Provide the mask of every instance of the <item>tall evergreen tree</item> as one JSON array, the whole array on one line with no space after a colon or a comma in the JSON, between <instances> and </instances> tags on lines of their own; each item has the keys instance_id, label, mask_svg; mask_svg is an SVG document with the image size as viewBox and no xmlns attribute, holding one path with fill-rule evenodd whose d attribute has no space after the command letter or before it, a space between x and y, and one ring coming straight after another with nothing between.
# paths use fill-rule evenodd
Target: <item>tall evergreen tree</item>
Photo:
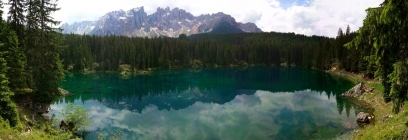
<instances>
[{"instance_id":1,"label":"tall evergreen tree","mask_svg":"<svg viewBox=\"0 0 408 140\"><path fill-rule=\"evenodd\" d=\"M15 33L9 30L5 30L7 27L7 23L4 22L2 18L3 11L1 9L3 8L2 5L2 1L0 0L0 30L1 30L0 35L0 117L5 119L9 121L10 125L13 126L21 128L22 127L20 122L16 104L12 101L13 92L9 90L9 82L7 76L9 72L10 74L10 68L7 63L6 58L10 56L8 52L9 47L4 44L5 43L11 43L8 41L16 41L16 37L11 34Z\"/></svg>"},{"instance_id":2,"label":"tall evergreen tree","mask_svg":"<svg viewBox=\"0 0 408 140\"><path fill-rule=\"evenodd\" d=\"M1 14L0 19L0 23L3 19L2 18L3 13L2 8L3 10L2 0L0 0L0 16Z\"/></svg>"},{"instance_id":3,"label":"tall evergreen tree","mask_svg":"<svg viewBox=\"0 0 408 140\"><path fill-rule=\"evenodd\" d=\"M345 36L346 34L346 36L350 36L351 33L349 25L347 25L346 32Z\"/></svg>"},{"instance_id":4,"label":"tall evergreen tree","mask_svg":"<svg viewBox=\"0 0 408 140\"><path fill-rule=\"evenodd\" d=\"M11 99L11 96L13 96L13 92L10 91L8 87L8 79L6 76L6 74L9 68L6 61L4 57L7 53L6 51L2 51L4 46L4 44L0 43L0 116L5 119L9 120L11 126L21 126L18 115L17 108L15 104ZM4 24L2 23L0 23L0 24Z\"/></svg>"},{"instance_id":5,"label":"tall evergreen tree","mask_svg":"<svg viewBox=\"0 0 408 140\"><path fill-rule=\"evenodd\" d=\"M28 86L33 89L35 88L34 86L33 75L33 71L36 65L34 60L36 59L35 55L39 55L34 53L39 52L34 48L37 41L38 41L37 37L39 36L37 29L38 25L39 25L37 21L36 21L39 16L39 6L35 6L38 5L40 1L38 0L27 0L26 5L27 9L26 18L26 38L27 38L25 42L24 50L26 57L26 71L27 73L26 78Z\"/></svg>"},{"instance_id":6,"label":"tall evergreen tree","mask_svg":"<svg viewBox=\"0 0 408 140\"><path fill-rule=\"evenodd\" d=\"M25 77L25 56L22 50L23 49L18 46L18 39L14 31L11 29L7 23L3 23L5 24L0 24L0 30L3 32L0 32L0 42L4 43L5 48L4 46L1 50L9 52L3 56L5 58L7 62L7 66L11 68L7 71L7 76L9 79L9 87L13 92L18 94L22 94L30 90L27 90L26 82Z\"/></svg>"},{"instance_id":7,"label":"tall evergreen tree","mask_svg":"<svg viewBox=\"0 0 408 140\"><path fill-rule=\"evenodd\" d=\"M363 22L363 26L359 30L360 35L351 42L345 45L348 47L357 47L364 43L366 43L375 48L375 61L378 66L376 74L382 78L382 84L384 87L384 98L387 102L391 98L394 102L393 112L399 112L400 108L407 99L408 89L408 71L407 67L408 55L408 37L406 33L408 30L408 1L398 0L386 0L379 6L381 7L367 9L367 15Z\"/></svg>"},{"instance_id":8,"label":"tall evergreen tree","mask_svg":"<svg viewBox=\"0 0 408 140\"><path fill-rule=\"evenodd\" d=\"M59 10L56 3L58 1L40 0L30 0L28 7L28 27L29 37L31 41L28 51L31 60L29 65L32 72L32 80L33 87L36 93L35 100L42 102L50 102L60 95L58 88L58 81L63 78L62 64L61 64L58 53L58 49L61 44L61 35L55 31L59 30L59 28L51 27L59 24L59 22L54 20L51 14Z\"/></svg>"},{"instance_id":9,"label":"tall evergreen tree","mask_svg":"<svg viewBox=\"0 0 408 140\"><path fill-rule=\"evenodd\" d=\"M11 25L11 27L16 33L20 42L22 42L24 38L24 33L25 15L24 16L25 9L25 5L23 2L23 0L9 0L9 4L10 4L8 15L9 13L8 20Z\"/></svg>"}]
</instances>

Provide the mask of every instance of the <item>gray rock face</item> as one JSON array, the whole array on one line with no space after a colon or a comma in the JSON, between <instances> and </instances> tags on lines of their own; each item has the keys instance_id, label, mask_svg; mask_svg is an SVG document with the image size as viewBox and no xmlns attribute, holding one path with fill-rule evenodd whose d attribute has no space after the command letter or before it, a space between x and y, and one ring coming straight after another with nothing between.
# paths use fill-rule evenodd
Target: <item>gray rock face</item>
<instances>
[{"instance_id":1,"label":"gray rock face","mask_svg":"<svg viewBox=\"0 0 408 140\"><path fill-rule=\"evenodd\" d=\"M84 21L80 22L76 22L72 24L68 24L66 23L61 25L61 28L65 30L62 31L62 33L67 34L71 33L78 34L87 34L93 30L95 26L94 27L95 23L94 21Z\"/></svg>"},{"instance_id":2,"label":"gray rock face","mask_svg":"<svg viewBox=\"0 0 408 140\"><path fill-rule=\"evenodd\" d=\"M360 112L357 116L357 117L356 121L360 123L369 123L369 117L368 119L369 115L368 113Z\"/></svg>"},{"instance_id":3,"label":"gray rock face","mask_svg":"<svg viewBox=\"0 0 408 140\"><path fill-rule=\"evenodd\" d=\"M363 83L361 82L348 91L342 94L341 95L341 96L346 97L357 97L363 93L364 93Z\"/></svg>"},{"instance_id":4,"label":"gray rock face","mask_svg":"<svg viewBox=\"0 0 408 140\"><path fill-rule=\"evenodd\" d=\"M191 35L194 34L211 32L215 28L225 23L243 32L263 32L253 23L242 23L236 22L234 18L221 12L214 14L207 14L196 17L190 13L182 9L177 8L171 9L168 7L164 9L158 7L156 12L148 16L143 7L139 7L126 11L121 10L110 12L101 17L99 20L90 22L88 21L80 22L72 24L64 24L60 27L64 29L63 33L87 34L104 35L119 35L139 37L156 37L160 36L177 37L181 34Z\"/></svg>"}]
</instances>

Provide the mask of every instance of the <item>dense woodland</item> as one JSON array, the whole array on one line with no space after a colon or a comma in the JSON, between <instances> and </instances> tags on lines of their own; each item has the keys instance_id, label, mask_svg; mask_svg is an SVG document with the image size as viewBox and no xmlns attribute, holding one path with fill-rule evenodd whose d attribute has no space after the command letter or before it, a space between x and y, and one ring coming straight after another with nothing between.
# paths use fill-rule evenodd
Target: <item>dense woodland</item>
<instances>
[{"instance_id":1,"label":"dense woodland","mask_svg":"<svg viewBox=\"0 0 408 140\"><path fill-rule=\"evenodd\" d=\"M275 32L265 33L215 34L204 34L187 37L183 34L178 38L159 37L155 38L148 38L117 36L65 35L60 34L57 26L59 22L54 20L51 14L58 10L56 1L34 0L9 0L10 8L7 19L0 19L0 116L9 122L11 126L21 127L19 113L16 108L16 103L29 99L38 102L50 102L61 96L57 83L64 77L63 70L72 71L121 71L121 66L127 66L133 72L158 68L193 67L191 68L222 66L280 65L289 66L295 66L325 70L334 68L362 74L371 78L375 76L380 78L385 89L384 96L385 101L394 100L394 112L398 112L400 108L407 99L408 83L408 37L408 2L401 0L385 0L379 7L367 9L367 16L362 27L356 32L351 32L348 26L344 31L340 29L332 29L338 32L337 38L331 38L319 36L308 36L291 33L279 33Z\"/></svg>"},{"instance_id":2,"label":"dense woodland","mask_svg":"<svg viewBox=\"0 0 408 140\"><path fill-rule=\"evenodd\" d=\"M58 33L58 29L53 27L60 23L53 20L52 13L58 10L55 1L35 0L29 0L24 2L19 0L11 0L6 4L10 4L10 8L7 19L0 19L0 102L1 106L0 115L3 119L7 120L13 126L21 128L20 117L16 107L16 103L28 100L35 102L50 102L60 95L58 82L64 77L63 71L58 52L63 37ZM1 10L0 15L4 12ZM1 0L0 4L4 4Z\"/></svg>"},{"instance_id":3,"label":"dense woodland","mask_svg":"<svg viewBox=\"0 0 408 140\"><path fill-rule=\"evenodd\" d=\"M372 73L368 67L368 61L364 59L366 54L373 52L373 49L368 49L364 51L356 51L356 49L348 49L342 46L351 40L357 33L351 33L348 27L345 33L339 28L337 39L327 37L298 35L293 33L252 33L230 34L204 34L191 37L170 38L166 37L152 38L127 37L123 36L103 36L77 35L73 34L65 35L65 39L60 54L64 69L72 71L81 71L85 70L98 71L119 71L119 65L130 65L132 71L154 68L197 67L229 66L233 65L238 66L261 65L285 65L311 67L318 69L325 70L335 67L357 72L365 72Z\"/></svg>"},{"instance_id":4,"label":"dense woodland","mask_svg":"<svg viewBox=\"0 0 408 140\"><path fill-rule=\"evenodd\" d=\"M367 15L363 22L363 26L358 31L359 35L356 37L349 43L344 46L351 48L363 49L374 48L374 52L369 55L373 56L368 59L373 63L377 66L376 76L381 78L382 85L384 86L384 97L385 101L393 100L394 104L393 111L395 113L399 112L404 103L407 99L408 87L408 16L408 1L404 0L385 0L379 7L366 9Z\"/></svg>"}]
</instances>

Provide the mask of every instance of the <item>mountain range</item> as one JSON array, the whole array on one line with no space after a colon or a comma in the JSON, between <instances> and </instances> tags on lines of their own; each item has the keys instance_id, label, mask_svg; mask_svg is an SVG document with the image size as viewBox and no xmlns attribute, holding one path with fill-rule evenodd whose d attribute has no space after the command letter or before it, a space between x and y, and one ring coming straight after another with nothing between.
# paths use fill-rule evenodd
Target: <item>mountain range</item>
<instances>
[{"instance_id":1,"label":"mountain range","mask_svg":"<svg viewBox=\"0 0 408 140\"><path fill-rule=\"evenodd\" d=\"M169 7L165 8L157 8L156 12L148 16L143 7L139 7L126 11L122 10L110 12L101 17L96 21L88 21L76 22L72 24L68 24L66 23L62 25L63 33L67 34L71 33L78 34L103 35L120 35L138 37L156 37L160 36L177 37L181 34L185 34L188 36L193 34L206 33L222 34L252 32L263 32L253 23L242 23L238 22L231 16L221 12L213 14L206 14L198 16L195 16L185 10L177 8L171 9Z\"/></svg>"}]
</instances>

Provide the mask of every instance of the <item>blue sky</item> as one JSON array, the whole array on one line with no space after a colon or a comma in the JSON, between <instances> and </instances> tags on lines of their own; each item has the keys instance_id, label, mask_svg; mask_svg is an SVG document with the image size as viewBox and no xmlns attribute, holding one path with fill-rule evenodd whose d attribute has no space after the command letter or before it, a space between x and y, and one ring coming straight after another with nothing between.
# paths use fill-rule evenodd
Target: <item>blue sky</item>
<instances>
[{"instance_id":1,"label":"blue sky","mask_svg":"<svg viewBox=\"0 0 408 140\"><path fill-rule=\"evenodd\" d=\"M292 5L306 6L310 6L310 1L306 0L279 0L280 3L282 8L287 9L289 7L294 6Z\"/></svg>"},{"instance_id":2,"label":"blue sky","mask_svg":"<svg viewBox=\"0 0 408 140\"><path fill-rule=\"evenodd\" d=\"M362 26L362 20L366 17L365 9L372 7L376 7L384 0L204 0L114 0L59 0L58 5L62 9L54 14L54 17L64 23L71 23L86 20L96 20L108 12L122 9L127 10L138 7L144 6L145 11L149 14L154 13L158 7L168 7L173 8L177 7L185 10L196 16L203 14L207 14L223 12L232 16L239 22L254 22L258 27L264 31L293 32L300 34L313 35L321 35L335 37L339 28L346 28L347 25L350 25L351 30L356 30ZM6 5L4 9L8 9Z\"/></svg>"}]
</instances>

